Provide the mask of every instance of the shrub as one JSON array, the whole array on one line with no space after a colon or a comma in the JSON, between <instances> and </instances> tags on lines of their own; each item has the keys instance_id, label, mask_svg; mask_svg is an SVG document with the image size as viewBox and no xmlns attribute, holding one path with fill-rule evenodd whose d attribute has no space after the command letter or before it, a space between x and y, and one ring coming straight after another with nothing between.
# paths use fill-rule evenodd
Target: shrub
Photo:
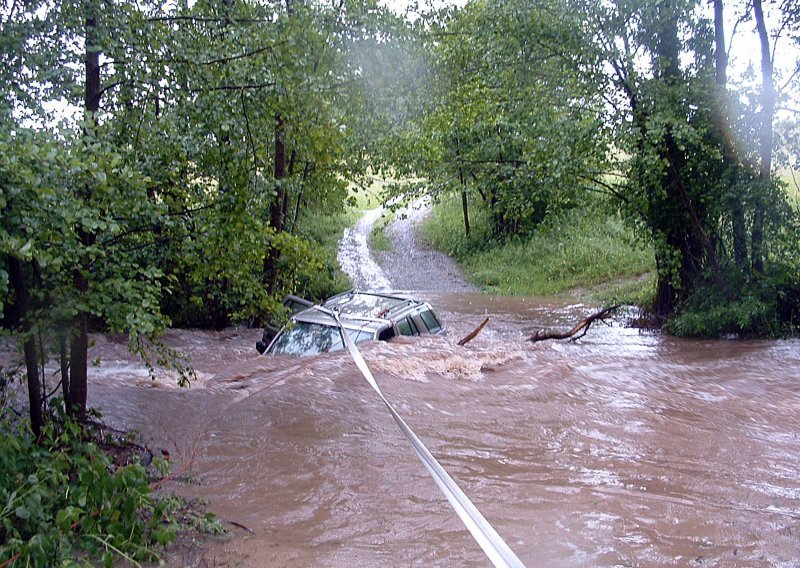
<instances>
[{"instance_id":1,"label":"shrub","mask_svg":"<svg viewBox=\"0 0 800 568\"><path fill-rule=\"evenodd\" d=\"M677 315L667 323L666 330L678 336L711 338L724 336L777 338L797 335L800 330L800 282L796 277L797 271L787 266L777 266L757 284L744 282L734 298L727 298L712 286L701 286L694 290Z\"/></svg>"},{"instance_id":2,"label":"shrub","mask_svg":"<svg viewBox=\"0 0 800 568\"><path fill-rule=\"evenodd\" d=\"M99 559L108 567L119 557L135 562L157 559L155 546L166 544L174 538L176 525L166 520L168 502L155 499L151 493L147 471L140 465L116 466L108 455L73 421L49 421L39 441L18 424L3 416L0 420L0 556L0 565L45 566L88 564L91 559Z\"/></svg>"}]
</instances>

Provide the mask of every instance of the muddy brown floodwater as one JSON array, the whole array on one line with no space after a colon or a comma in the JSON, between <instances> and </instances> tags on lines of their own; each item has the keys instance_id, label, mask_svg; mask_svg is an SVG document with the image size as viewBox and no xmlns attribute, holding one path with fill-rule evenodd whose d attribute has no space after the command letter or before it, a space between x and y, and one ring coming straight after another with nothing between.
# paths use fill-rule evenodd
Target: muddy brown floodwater
<instances>
[{"instance_id":1,"label":"muddy brown floodwater","mask_svg":"<svg viewBox=\"0 0 800 568\"><path fill-rule=\"evenodd\" d=\"M525 343L536 328L567 329L595 308L551 299L493 297L471 292L428 291L422 295L431 301L449 331L446 335L363 345L362 351L387 397L527 566L800 566L800 341L685 341L615 325L594 327L580 342ZM190 356L199 376L191 388L179 389L168 373L151 382L142 366L126 353L124 342L98 336L90 355L102 360L90 373L90 404L100 407L109 426L138 429L152 446L168 449L178 469L193 455L192 467L166 489L205 499L232 532L227 540L202 543L199 550L183 551L167 559L170 566L486 566L488 561L455 515L373 391L343 351L303 360L258 356L254 348L260 330L208 332L174 330L166 340ZM455 344L487 316L492 319L482 333L463 348Z\"/></svg>"},{"instance_id":2,"label":"muddy brown floodwater","mask_svg":"<svg viewBox=\"0 0 800 568\"><path fill-rule=\"evenodd\" d=\"M800 342L686 341L612 325L595 327L580 342L527 344L523 339L536 327L566 327L588 314L590 307L549 300L500 298L463 293L429 297L449 329L448 335L363 345L364 355L389 399L518 555L528 566L797 566L800 551ZM487 560L461 524L377 398L344 352L304 360L258 357L253 348L258 330L223 332L171 331L168 340L190 354L200 376L192 388L180 390L169 377L151 383L118 343L101 337L91 353L103 359L91 378L91 403L100 407L110 425L139 429L152 443L169 449L177 463L196 453L187 477L169 488L185 495L203 497L222 519L249 527L251 534L231 525L232 536L227 542L206 544L203 551L172 559L173 565L262 566L296 565L345 567L379 565L486 566ZM492 317L488 328L464 348L456 345L486 314Z\"/></svg>"}]
</instances>

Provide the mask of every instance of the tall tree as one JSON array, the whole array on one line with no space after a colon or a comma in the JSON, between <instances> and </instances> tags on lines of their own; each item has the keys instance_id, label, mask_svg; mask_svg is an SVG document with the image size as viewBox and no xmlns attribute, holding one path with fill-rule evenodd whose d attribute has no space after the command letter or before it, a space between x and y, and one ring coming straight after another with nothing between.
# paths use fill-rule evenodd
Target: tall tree
<instances>
[{"instance_id":1,"label":"tall tree","mask_svg":"<svg viewBox=\"0 0 800 568\"><path fill-rule=\"evenodd\" d=\"M761 99L761 111L759 123L759 159L758 179L761 185L765 187L771 182L773 146L773 126L775 103L775 90L773 74L773 65L771 48L761 0L753 0L753 6L760 48L762 84ZM764 269L763 250L765 205L762 192L757 192L754 205L754 214L751 244L752 267L755 272L762 273Z\"/></svg>"}]
</instances>

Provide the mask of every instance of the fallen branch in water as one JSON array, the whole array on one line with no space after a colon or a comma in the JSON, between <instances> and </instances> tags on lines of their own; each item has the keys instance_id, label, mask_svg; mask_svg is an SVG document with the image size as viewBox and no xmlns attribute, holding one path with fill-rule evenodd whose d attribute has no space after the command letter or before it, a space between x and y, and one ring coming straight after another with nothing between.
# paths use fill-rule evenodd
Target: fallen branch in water
<instances>
[{"instance_id":1,"label":"fallen branch in water","mask_svg":"<svg viewBox=\"0 0 800 568\"><path fill-rule=\"evenodd\" d=\"M611 307L601 310L587 317L569 331L565 333L547 332L538 329L528 340L533 343L540 341L554 339L569 339L572 341L579 339L587 333L591 325L597 321L603 321L614 311L620 307L619 304ZM576 337L579 332L581 334Z\"/></svg>"},{"instance_id":2,"label":"fallen branch in water","mask_svg":"<svg viewBox=\"0 0 800 568\"><path fill-rule=\"evenodd\" d=\"M226 522L234 526L244 530L248 532L248 533L255 534L253 530L242 524L235 521L230 520L226 520Z\"/></svg>"},{"instance_id":3,"label":"fallen branch in water","mask_svg":"<svg viewBox=\"0 0 800 568\"><path fill-rule=\"evenodd\" d=\"M195 458L198 446L200 442L202 431L196 438L192 447L187 461L183 465L164 477L156 481L150 485L151 490L157 490L165 483L175 479L186 471L191 468Z\"/></svg>"},{"instance_id":4,"label":"fallen branch in water","mask_svg":"<svg viewBox=\"0 0 800 568\"><path fill-rule=\"evenodd\" d=\"M473 339L479 334L489 321L488 316L477 328L458 342L456 345L463 346L467 343Z\"/></svg>"}]
</instances>

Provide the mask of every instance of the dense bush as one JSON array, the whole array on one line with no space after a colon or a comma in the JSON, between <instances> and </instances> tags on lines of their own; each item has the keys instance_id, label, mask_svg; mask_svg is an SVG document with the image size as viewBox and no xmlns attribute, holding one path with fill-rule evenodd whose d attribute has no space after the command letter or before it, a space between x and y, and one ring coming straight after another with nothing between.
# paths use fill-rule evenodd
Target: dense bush
<instances>
[{"instance_id":1,"label":"dense bush","mask_svg":"<svg viewBox=\"0 0 800 568\"><path fill-rule=\"evenodd\" d=\"M797 277L798 271L788 266L776 267L756 284L744 282L735 297L727 297L712 286L703 286L693 291L678 314L667 322L666 330L679 336L712 338L721 336L778 338L797 335L800 331L800 281Z\"/></svg>"},{"instance_id":2,"label":"dense bush","mask_svg":"<svg viewBox=\"0 0 800 568\"><path fill-rule=\"evenodd\" d=\"M155 499L151 492L147 473L141 465L116 466L107 454L72 421L49 421L39 442L22 425L3 417L0 421L0 547L0 565L47 566L89 564L95 558L108 567L119 557L134 561L153 560L157 558L155 546L169 543L175 536L176 525L167 521L167 501Z\"/></svg>"}]
</instances>

